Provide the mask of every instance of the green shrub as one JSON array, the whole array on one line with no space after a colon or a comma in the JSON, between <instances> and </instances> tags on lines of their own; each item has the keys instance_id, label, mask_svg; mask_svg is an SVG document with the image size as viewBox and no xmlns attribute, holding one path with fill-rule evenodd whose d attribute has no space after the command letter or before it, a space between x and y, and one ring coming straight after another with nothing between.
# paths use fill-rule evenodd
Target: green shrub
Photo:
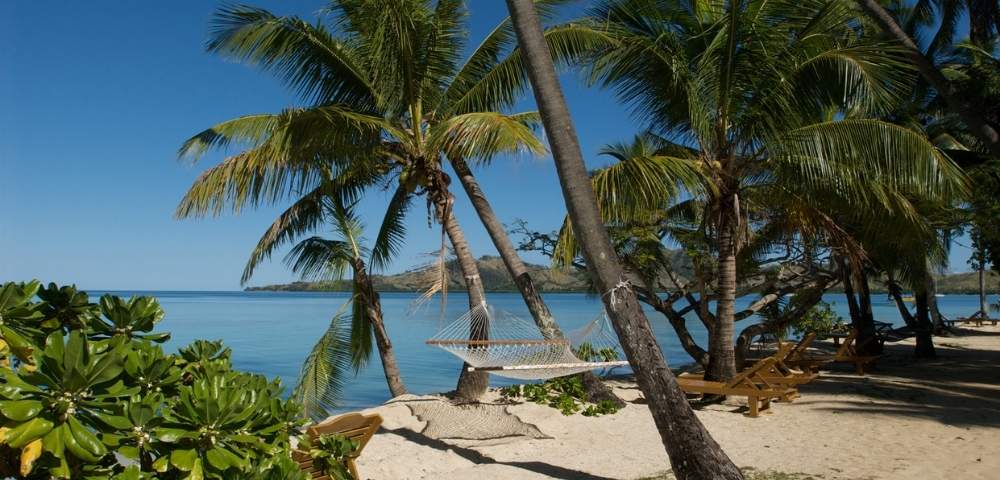
<instances>
[{"instance_id":1,"label":"green shrub","mask_svg":"<svg viewBox=\"0 0 1000 480\"><path fill-rule=\"evenodd\" d=\"M500 388L499 392L502 399L511 400L523 398L527 401L556 408L564 415L570 415L579 412L586 416L597 416L616 413L620 409L614 402L602 401L596 404L590 403L581 378L577 375L554 378L539 384L514 385Z\"/></svg>"},{"instance_id":2,"label":"green shrub","mask_svg":"<svg viewBox=\"0 0 1000 480\"><path fill-rule=\"evenodd\" d=\"M798 336L811 332L815 332L819 334L826 334L846 331L848 328L843 319L833 311L832 306L828 303L821 301L808 310L803 316L792 322L790 326L793 332Z\"/></svg>"},{"instance_id":3,"label":"green shrub","mask_svg":"<svg viewBox=\"0 0 1000 480\"><path fill-rule=\"evenodd\" d=\"M136 480L145 479L250 479L301 480L306 478L290 456L289 438L303 424L298 406L282 398L280 382L231 369L230 350L218 342L197 341L175 354L165 354L156 343L165 341L169 334L152 331L164 314L154 297L121 298L105 294L97 304L90 303L86 294L71 287L41 286L38 282L2 284L0 293L0 478L40 479L51 478Z\"/></svg>"}]
</instances>

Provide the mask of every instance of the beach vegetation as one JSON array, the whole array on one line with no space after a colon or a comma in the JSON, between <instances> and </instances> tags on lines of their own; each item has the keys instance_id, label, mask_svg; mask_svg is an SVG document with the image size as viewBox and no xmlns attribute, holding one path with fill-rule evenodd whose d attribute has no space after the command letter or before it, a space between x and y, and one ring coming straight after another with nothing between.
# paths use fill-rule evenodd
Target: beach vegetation
<instances>
[{"instance_id":1,"label":"beach vegetation","mask_svg":"<svg viewBox=\"0 0 1000 480\"><path fill-rule=\"evenodd\" d=\"M499 26L463 61L466 9L461 1L406 0L386 9L377 3L343 0L331 2L326 11L331 25L272 15L266 10L245 6L224 6L213 20L208 50L225 58L251 64L279 77L298 95L304 106L271 113L248 115L217 124L192 137L181 147L180 156L197 160L210 150L237 147L243 149L205 172L192 186L177 208L177 217L199 216L292 200L292 206L274 223L262 240L278 246L317 227L316 216L305 214L316 196L335 196L349 204L367 191L388 189L392 193L372 249L372 268L383 269L406 236L403 219L418 196L427 200L429 218L439 223L454 249L466 285L471 309L485 300L477 265L453 211L453 198L444 166L451 158L486 163L501 154L542 153L545 148L533 132L539 121L535 112L510 112L527 81L518 55L503 55L513 42L509 22ZM566 29L551 33L557 54L565 56L601 38ZM457 394L473 400L486 391L486 373L461 370ZM266 256L270 249L254 252Z\"/></svg>"},{"instance_id":2,"label":"beach vegetation","mask_svg":"<svg viewBox=\"0 0 1000 480\"><path fill-rule=\"evenodd\" d=\"M599 416L615 413L623 407L616 402L605 399L593 399L589 396L581 376L570 376L553 378L540 383L518 384L502 387L498 390L502 401L514 401L520 399L534 403L551 407L567 416L579 413L585 416Z\"/></svg>"},{"instance_id":3,"label":"beach vegetation","mask_svg":"<svg viewBox=\"0 0 1000 480\"><path fill-rule=\"evenodd\" d=\"M197 341L168 355L155 342L168 338L166 333L153 331L165 314L154 298L102 296L99 303L89 303L86 294L71 287L48 286L42 295L39 281L21 283L7 282L0 287L0 339L9 347L2 351L4 364L0 371L0 476L29 479L42 478L134 479L229 478L305 479L290 457L290 439L304 422L300 406L284 397L280 382L233 369L230 350L220 342Z\"/></svg>"}]
</instances>

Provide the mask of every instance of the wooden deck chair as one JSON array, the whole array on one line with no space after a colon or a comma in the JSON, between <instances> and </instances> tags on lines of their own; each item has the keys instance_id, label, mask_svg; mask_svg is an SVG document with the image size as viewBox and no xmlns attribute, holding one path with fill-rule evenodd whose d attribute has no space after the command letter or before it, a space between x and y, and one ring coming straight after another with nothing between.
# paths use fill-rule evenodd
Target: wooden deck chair
<instances>
[{"instance_id":1,"label":"wooden deck chair","mask_svg":"<svg viewBox=\"0 0 1000 480\"><path fill-rule=\"evenodd\" d=\"M790 343L781 343L776 353L769 357L775 361L771 364L756 364L747 370L756 369L752 372L748 372L748 378L752 381L759 379L763 380L762 386L776 386L784 389L784 394L780 397L782 401L790 402L799 396L797 386L807 383L818 377L818 373L799 371L791 368L784 364L784 360L796 346ZM693 379L704 379L704 373L683 373L682 377Z\"/></svg>"},{"instance_id":2,"label":"wooden deck chair","mask_svg":"<svg viewBox=\"0 0 1000 480\"><path fill-rule=\"evenodd\" d=\"M818 377L818 373L807 370L797 370L788 365L785 361L799 355L800 347L807 348L816 334L809 334L801 340L798 344L794 345L787 343L779 344L778 350L773 356L775 363L773 368L762 372L763 375L773 377L775 383L789 387L794 387L811 382Z\"/></svg>"},{"instance_id":3,"label":"wooden deck chair","mask_svg":"<svg viewBox=\"0 0 1000 480\"><path fill-rule=\"evenodd\" d=\"M749 408L748 416L757 417L761 411L767 411L770 407L771 398L791 398L797 393L794 388L783 387L774 383L766 377L761 375L762 371L774 368L775 359L771 357L766 357L740 373L730 381L725 383L715 381L705 380L703 376L683 374L677 378L678 384L686 393L699 394L737 396L747 397Z\"/></svg>"},{"instance_id":4,"label":"wooden deck chair","mask_svg":"<svg viewBox=\"0 0 1000 480\"><path fill-rule=\"evenodd\" d=\"M877 360L879 356L860 355L857 351L857 337L859 333L856 329L852 329L848 335L843 341L834 355L811 357L804 356L785 362L789 365L800 368L804 370L816 371L821 366L829 363L838 362L854 363L856 367L856 372L860 375L865 375L865 366Z\"/></svg>"},{"instance_id":5,"label":"wooden deck chair","mask_svg":"<svg viewBox=\"0 0 1000 480\"><path fill-rule=\"evenodd\" d=\"M358 448L347 461L347 465L354 479L360 480L355 461L371 438L380 426L383 420L379 414L365 415L354 412L340 415L308 428L306 432L313 440L322 435L338 434L358 442ZM297 450L292 453L293 458L304 472L308 473L315 480L330 480L331 477L313 468L313 461L307 452Z\"/></svg>"}]
</instances>

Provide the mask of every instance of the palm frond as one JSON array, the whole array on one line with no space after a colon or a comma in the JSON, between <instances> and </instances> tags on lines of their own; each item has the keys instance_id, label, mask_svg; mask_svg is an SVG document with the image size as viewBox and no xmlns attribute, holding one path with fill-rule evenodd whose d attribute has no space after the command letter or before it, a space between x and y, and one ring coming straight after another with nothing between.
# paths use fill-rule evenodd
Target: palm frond
<instances>
[{"instance_id":1,"label":"palm frond","mask_svg":"<svg viewBox=\"0 0 1000 480\"><path fill-rule=\"evenodd\" d=\"M304 279L342 279L351 268L356 257L352 245L348 241L327 239L316 236L301 240L285 256L285 263L292 271Z\"/></svg>"},{"instance_id":2,"label":"palm frond","mask_svg":"<svg viewBox=\"0 0 1000 480\"><path fill-rule=\"evenodd\" d=\"M361 111L372 111L378 101L376 93L370 82L370 76L360 58L355 45L333 37L321 24L314 25L294 17L278 17L263 9L241 5L222 7L212 20L208 50L234 60L247 62L274 73L309 102L314 104L337 103L352 104Z\"/></svg>"},{"instance_id":3,"label":"palm frond","mask_svg":"<svg viewBox=\"0 0 1000 480\"><path fill-rule=\"evenodd\" d=\"M371 250L370 261L371 268L380 271L386 269L393 258L398 254L406 239L406 226L404 220L411 203L412 195L405 187L400 186L395 191L388 205L381 225Z\"/></svg>"},{"instance_id":4,"label":"palm frond","mask_svg":"<svg viewBox=\"0 0 1000 480\"><path fill-rule=\"evenodd\" d=\"M248 282L257 267L263 262L269 259L274 251L281 246L291 242L298 237L316 229L323 221L323 209L322 202L324 195L324 188L321 186L304 195L278 217L260 238L244 268L241 280L241 284Z\"/></svg>"},{"instance_id":5,"label":"palm frond","mask_svg":"<svg viewBox=\"0 0 1000 480\"><path fill-rule=\"evenodd\" d=\"M504 153L516 153L527 152L538 155L544 153L545 148L532 129L540 122L536 112L508 115L492 112L477 112L453 116L432 128L428 140L435 150L444 152L446 156L473 159L483 162L487 162L496 155Z\"/></svg>"},{"instance_id":6,"label":"palm frond","mask_svg":"<svg viewBox=\"0 0 1000 480\"><path fill-rule=\"evenodd\" d=\"M326 418L337 405L347 381L352 367L351 334L345 314L346 304L331 318L329 326L316 343L303 363L296 386L290 396L303 407L305 415L316 422Z\"/></svg>"}]
</instances>

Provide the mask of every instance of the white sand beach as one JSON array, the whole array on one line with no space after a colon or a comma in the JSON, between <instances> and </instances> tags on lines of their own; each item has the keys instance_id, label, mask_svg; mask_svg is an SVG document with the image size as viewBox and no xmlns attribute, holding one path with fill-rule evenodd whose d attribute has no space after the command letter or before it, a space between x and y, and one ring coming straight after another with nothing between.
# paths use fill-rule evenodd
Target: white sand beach
<instances>
[{"instance_id":1,"label":"white sand beach","mask_svg":"<svg viewBox=\"0 0 1000 480\"><path fill-rule=\"evenodd\" d=\"M939 359L919 362L911 358L912 341L886 345L886 355L868 377L855 376L850 365L837 366L801 389L801 396L792 403L774 403L771 413L752 419L741 414L739 405L714 405L698 411L698 416L739 467L803 474L825 479L889 479L938 478L958 474L964 479L995 479L1000 471L1000 327L960 328L961 336L935 339ZM358 463L362 477L372 479L519 479L564 478L600 480L663 477L669 470L668 460L638 388L627 382L614 382L615 390L630 404L620 412L605 417L564 416L549 407L528 403L510 406L508 411L549 438L512 437L481 441L436 439L421 433L428 425L413 415L406 402L393 402L367 411L379 412L385 419L382 430L369 443Z\"/></svg>"}]
</instances>

